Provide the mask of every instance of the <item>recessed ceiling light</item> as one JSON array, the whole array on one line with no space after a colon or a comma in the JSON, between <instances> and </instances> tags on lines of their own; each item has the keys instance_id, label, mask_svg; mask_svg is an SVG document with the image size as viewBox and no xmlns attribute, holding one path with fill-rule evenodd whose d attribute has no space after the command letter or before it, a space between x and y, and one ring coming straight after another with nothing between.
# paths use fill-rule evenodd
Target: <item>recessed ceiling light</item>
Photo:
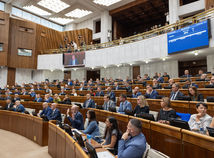
<instances>
[{"instance_id":1,"label":"recessed ceiling light","mask_svg":"<svg viewBox=\"0 0 214 158\"><path fill-rule=\"evenodd\" d=\"M122 1L120 0L93 0L93 2L100 5L109 6L116 3Z\"/></svg>"},{"instance_id":2,"label":"recessed ceiling light","mask_svg":"<svg viewBox=\"0 0 214 158\"><path fill-rule=\"evenodd\" d=\"M167 58L162 58L163 61L167 60L165 59Z\"/></svg>"},{"instance_id":3,"label":"recessed ceiling light","mask_svg":"<svg viewBox=\"0 0 214 158\"><path fill-rule=\"evenodd\" d=\"M64 25L73 21L73 19L65 18L50 18L50 20L54 21L63 25Z\"/></svg>"},{"instance_id":4,"label":"recessed ceiling light","mask_svg":"<svg viewBox=\"0 0 214 158\"><path fill-rule=\"evenodd\" d=\"M69 17L78 18L80 18L92 13L91 11L80 9L78 8L66 14L65 15Z\"/></svg>"},{"instance_id":5,"label":"recessed ceiling light","mask_svg":"<svg viewBox=\"0 0 214 158\"><path fill-rule=\"evenodd\" d=\"M60 0L40 0L42 1L38 2L38 5L42 6L56 13L57 13L69 7L70 5L67 4Z\"/></svg>"},{"instance_id":6,"label":"recessed ceiling light","mask_svg":"<svg viewBox=\"0 0 214 158\"><path fill-rule=\"evenodd\" d=\"M32 6L28 6L22 7L25 9L31 12L42 16L47 16L52 14L50 13L35 6L31 5Z\"/></svg>"}]
</instances>

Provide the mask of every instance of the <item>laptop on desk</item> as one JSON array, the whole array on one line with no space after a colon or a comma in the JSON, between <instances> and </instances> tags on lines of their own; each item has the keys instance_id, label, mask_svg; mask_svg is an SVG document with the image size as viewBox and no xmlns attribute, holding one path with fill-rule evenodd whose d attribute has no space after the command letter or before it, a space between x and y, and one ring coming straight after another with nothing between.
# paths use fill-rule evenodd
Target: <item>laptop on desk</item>
<instances>
[{"instance_id":1,"label":"laptop on desk","mask_svg":"<svg viewBox=\"0 0 214 158\"><path fill-rule=\"evenodd\" d=\"M208 131L209 135L209 136L214 137L214 128L208 127L206 127Z\"/></svg>"},{"instance_id":2,"label":"laptop on desk","mask_svg":"<svg viewBox=\"0 0 214 158\"><path fill-rule=\"evenodd\" d=\"M190 128L188 122L182 120L172 119L174 120L170 120L170 125L173 126L188 130L190 130Z\"/></svg>"}]
</instances>

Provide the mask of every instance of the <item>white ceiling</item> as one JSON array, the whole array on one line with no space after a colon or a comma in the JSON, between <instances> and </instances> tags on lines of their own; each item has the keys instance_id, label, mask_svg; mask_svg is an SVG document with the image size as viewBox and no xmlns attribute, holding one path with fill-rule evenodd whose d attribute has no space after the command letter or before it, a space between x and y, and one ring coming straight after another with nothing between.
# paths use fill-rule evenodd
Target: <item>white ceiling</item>
<instances>
[{"instance_id":1,"label":"white ceiling","mask_svg":"<svg viewBox=\"0 0 214 158\"><path fill-rule=\"evenodd\" d=\"M40 5L36 4L42 0L3 0L4 2L20 8L24 8L22 7L33 5L39 8L51 13L51 15L49 16L43 16L46 18L52 18L56 17L63 18L69 18L64 15L78 8L90 11L92 11L92 13L84 17L77 19L79 18L73 19L75 20L71 23L77 23L81 22L90 18L92 18L98 15L100 15L100 13L107 10L111 10L117 8L133 1L136 1L134 0L123 0L108 7L100 5L94 3L93 0L60 0L62 1L71 6L67 8L58 13L52 12L54 11L49 10L44 7L38 6Z\"/></svg>"}]
</instances>

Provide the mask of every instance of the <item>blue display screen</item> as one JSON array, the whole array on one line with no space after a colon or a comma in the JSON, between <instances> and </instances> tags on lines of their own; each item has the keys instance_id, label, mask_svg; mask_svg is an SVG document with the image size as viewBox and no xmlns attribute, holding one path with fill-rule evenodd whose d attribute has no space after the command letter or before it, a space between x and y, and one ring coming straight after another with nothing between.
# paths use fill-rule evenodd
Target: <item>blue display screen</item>
<instances>
[{"instance_id":1,"label":"blue display screen","mask_svg":"<svg viewBox=\"0 0 214 158\"><path fill-rule=\"evenodd\" d=\"M204 21L199 23L180 29L167 34L168 40L168 54L192 49L202 47L209 46L209 36L208 21Z\"/></svg>"}]
</instances>

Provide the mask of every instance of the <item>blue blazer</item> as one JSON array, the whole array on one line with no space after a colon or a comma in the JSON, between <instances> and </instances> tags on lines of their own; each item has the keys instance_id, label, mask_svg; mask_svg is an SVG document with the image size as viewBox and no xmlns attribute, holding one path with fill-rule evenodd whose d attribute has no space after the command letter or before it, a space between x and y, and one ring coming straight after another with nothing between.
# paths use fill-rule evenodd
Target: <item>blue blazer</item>
<instances>
[{"instance_id":1,"label":"blue blazer","mask_svg":"<svg viewBox=\"0 0 214 158\"><path fill-rule=\"evenodd\" d=\"M101 92L97 92L95 96L104 96L104 92L102 90Z\"/></svg>"},{"instance_id":2,"label":"blue blazer","mask_svg":"<svg viewBox=\"0 0 214 158\"><path fill-rule=\"evenodd\" d=\"M140 92L135 93L137 94L132 94L132 98L136 98L141 95L143 94Z\"/></svg>"},{"instance_id":3,"label":"blue blazer","mask_svg":"<svg viewBox=\"0 0 214 158\"><path fill-rule=\"evenodd\" d=\"M151 94L147 94L146 92L145 96L146 98L155 99L157 98L158 94L159 93L155 90L153 90Z\"/></svg>"},{"instance_id":4,"label":"blue blazer","mask_svg":"<svg viewBox=\"0 0 214 158\"><path fill-rule=\"evenodd\" d=\"M18 105L15 109L14 107L14 111L24 113L25 111L25 109L23 105L22 104Z\"/></svg>"},{"instance_id":5,"label":"blue blazer","mask_svg":"<svg viewBox=\"0 0 214 158\"><path fill-rule=\"evenodd\" d=\"M161 77L156 80L160 83L163 83L164 82L164 78L162 77Z\"/></svg>"},{"instance_id":6,"label":"blue blazer","mask_svg":"<svg viewBox=\"0 0 214 158\"><path fill-rule=\"evenodd\" d=\"M71 126L74 128L78 129L79 130L84 130L84 123L82 114L79 112L77 112L75 116L75 120L72 119L72 117L68 116L68 120L71 122Z\"/></svg>"},{"instance_id":7,"label":"blue blazer","mask_svg":"<svg viewBox=\"0 0 214 158\"><path fill-rule=\"evenodd\" d=\"M110 100L111 100L115 102L116 101L116 97L114 92L112 91L108 93L106 93L110 96Z\"/></svg>"},{"instance_id":8,"label":"blue blazer","mask_svg":"<svg viewBox=\"0 0 214 158\"><path fill-rule=\"evenodd\" d=\"M130 138L126 140L121 139L119 142L118 149L118 158L142 158L143 155L145 151L146 147L146 140L145 136L141 133L140 134L134 137Z\"/></svg>"},{"instance_id":9,"label":"blue blazer","mask_svg":"<svg viewBox=\"0 0 214 158\"><path fill-rule=\"evenodd\" d=\"M53 98L51 97L49 97L48 100L44 100L49 103L53 102Z\"/></svg>"},{"instance_id":10,"label":"blue blazer","mask_svg":"<svg viewBox=\"0 0 214 158\"><path fill-rule=\"evenodd\" d=\"M170 96L170 100L178 100L178 98L183 96L185 95L181 92L179 90L177 94L174 98L173 96L174 92L171 92ZM172 97L173 97L173 98L172 99Z\"/></svg>"},{"instance_id":11,"label":"blue blazer","mask_svg":"<svg viewBox=\"0 0 214 158\"><path fill-rule=\"evenodd\" d=\"M95 137L98 136L99 138L100 135L99 128L97 122L98 121L93 121L89 122L89 123L87 127L83 132L83 133L88 134L92 136L92 140L93 139L97 141L100 141L98 140L100 139Z\"/></svg>"},{"instance_id":12,"label":"blue blazer","mask_svg":"<svg viewBox=\"0 0 214 158\"><path fill-rule=\"evenodd\" d=\"M118 112L124 113L126 110L130 110L131 112L132 108L132 104L128 101L127 100L124 102L120 102L120 106Z\"/></svg>"},{"instance_id":13,"label":"blue blazer","mask_svg":"<svg viewBox=\"0 0 214 158\"><path fill-rule=\"evenodd\" d=\"M84 108L95 108L95 104L94 100L90 99L88 106L89 107L86 107L87 103L88 100L85 101L83 105Z\"/></svg>"},{"instance_id":14,"label":"blue blazer","mask_svg":"<svg viewBox=\"0 0 214 158\"><path fill-rule=\"evenodd\" d=\"M59 109L56 108L55 111L52 111L51 115L47 116L48 120L57 120L61 122L62 121L61 114L59 110Z\"/></svg>"},{"instance_id":15,"label":"blue blazer","mask_svg":"<svg viewBox=\"0 0 214 158\"><path fill-rule=\"evenodd\" d=\"M69 84L67 85L72 86L73 85L72 81L67 83Z\"/></svg>"},{"instance_id":16,"label":"blue blazer","mask_svg":"<svg viewBox=\"0 0 214 158\"><path fill-rule=\"evenodd\" d=\"M35 98L35 100L33 101L38 102L42 102L42 98Z\"/></svg>"},{"instance_id":17,"label":"blue blazer","mask_svg":"<svg viewBox=\"0 0 214 158\"><path fill-rule=\"evenodd\" d=\"M43 109L41 113L40 112L40 116L44 115L48 117L49 116L52 114L52 109L48 106L47 108Z\"/></svg>"}]
</instances>

